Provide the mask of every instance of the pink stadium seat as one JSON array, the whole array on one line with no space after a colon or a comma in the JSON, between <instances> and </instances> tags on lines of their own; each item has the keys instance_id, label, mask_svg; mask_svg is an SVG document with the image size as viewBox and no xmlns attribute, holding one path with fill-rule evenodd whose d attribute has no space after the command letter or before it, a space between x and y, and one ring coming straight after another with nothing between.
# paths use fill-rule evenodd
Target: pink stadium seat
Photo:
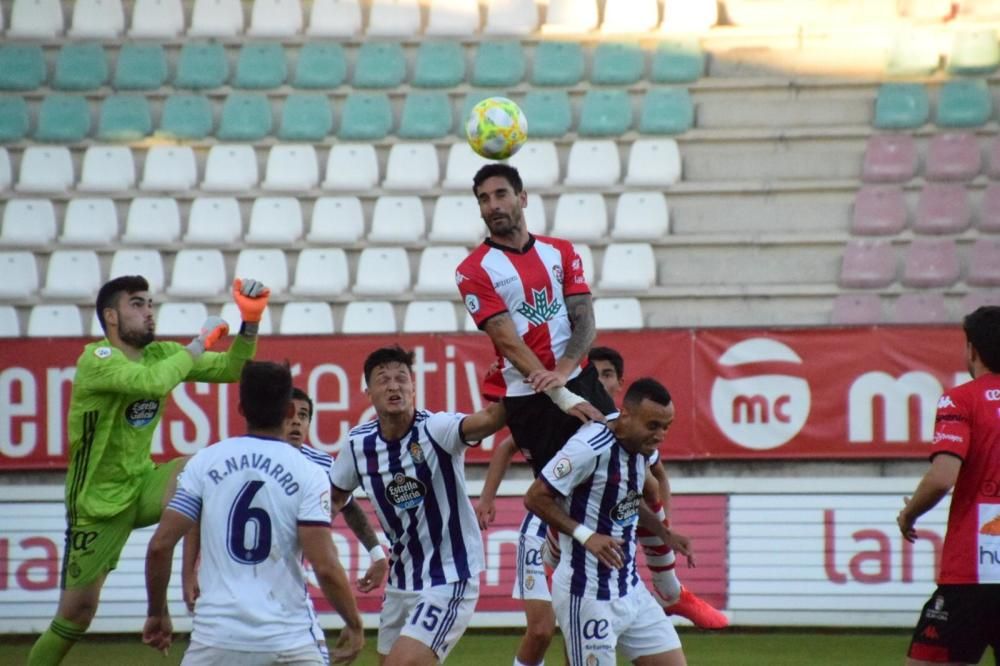
<instances>
[{"instance_id":1,"label":"pink stadium seat","mask_svg":"<svg viewBox=\"0 0 1000 666\"><path fill-rule=\"evenodd\" d=\"M914 232L928 234L947 234L960 233L969 227L971 222L971 212L965 186L958 183L939 183L927 182L924 186L919 197L916 216L913 227Z\"/></svg>"},{"instance_id":2,"label":"pink stadium seat","mask_svg":"<svg viewBox=\"0 0 1000 666\"><path fill-rule=\"evenodd\" d=\"M960 306L960 314L963 316L983 306L1000 306L1000 290L993 290L981 292L972 292L966 295L963 299Z\"/></svg>"},{"instance_id":3,"label":"pink stadium seat","mask_svg":"<svg viewBox=\"0 0 1000 666\"><path fill-rule=\"evenodd\" d=\"M851 233L858 235L890 235L899 233L905 228L907 213L902 187L891 185L865 185L860 188L855 196L852 220Z\"/></svg>"},{"instance_id":4,"label":"pink stadium seat","mask_svg":"<svg viewBox=\"0 0 1000 666\"><path fill-rule=\"evenodd\" d=\"M925 170L927 178L933 180L970 180L980 173L982 166L981 150L976 136L971 133L944 133L932 137L929 143Z\"/></svg>"},{"instance_id":5,"label":"pink stadium seat","mask_svg":"<svg viewBox=\"0 0 1000 666\"><path fill-rule=\"evenodd\" d=\"M841 286L849 288L879 288L887 286L896 280L897 263L893 248L887 241L877 240L856 240L848 243L844 253L839 282Z\"/></svg>"},{"instance_id":6,"label":"pink stadium seat","mask_svg":"<svg viewBox=\"0 0 1000 666\"><path fill-rule=\"evenodd\" d=\"M913 177L916 173L918 165L918 159L916 147L912 137L906 134L879 134L869 138L865 153L863 165L863 180L867 182L903 182Z\"/></svg>"},{"instance_id":7,"label":"pink stadium seat","mask_svg":"<svg viewBox=\"0 0 1000 666\"><path fill-rule=\"evenodd\" d=\"M1000 238L994 237L979 237L973 245L966 282L970 285L995 287L1000 286Z\"/></svg>"},{"instance_id":8,"label":"pink stadium seat","mask_svg":"<svg viewBox=\"0 0 1000 666\"><path fill-rule=\"evenodd\" d=\"M882 306L880 297L876 294L841 294L836 297L833 303L831 315L831 323L841 325L855 325L874 324L880 322L882 318Z\"/></svg>"},{"instance_id":9,"label":"pink stadium seat","mask_svg":"<svg viewBox=\"0 0 1000 666\"><path fill-rule=\"evenodd\" d=\"M905 256L902 282L905 287L923 288L944 287L952 285L959 280L959 260L955 241L949 238L917 238L912 241Z\"/></svg>"},{"instance_id":10,"label":"pink stadium seat","mask_svg":"<svg viewBox=\"0 0 1000 666\"><path fill-rule=\"evenodd\" d=\"M1000 231L1000 182L990 182L984 191L981 202L978 227L980 231L996 233Z\"/></svg>"},{"instance_id":11,"label":"pink stadium seat","mask_svg":"<svg viewBox=\"0 0 1000 666\"><path fill-rule=\"evenodd\" d=\"M898 297L893 309L893 322L900 324L928 324L945 323L950 320L943 294L933 293L906 293Z\"/></svg>"},{"instance_id":12,"label":"pink stadium seat","mask_svg":"<svg viewBox=\"0 0 1000 666\"><path fill-rule=\"evenodd\" d=\"M988 162L987 175L991 178L996 179L1000 179L1000 135L991 141L988 148Z\"/></svg>"}]
</instances>

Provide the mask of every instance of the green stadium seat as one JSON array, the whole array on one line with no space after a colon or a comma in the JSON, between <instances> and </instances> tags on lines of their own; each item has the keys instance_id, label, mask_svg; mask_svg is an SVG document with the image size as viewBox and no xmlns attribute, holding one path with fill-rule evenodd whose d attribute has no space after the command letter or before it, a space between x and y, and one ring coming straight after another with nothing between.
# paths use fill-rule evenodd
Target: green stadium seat
<instances>
[{"instance_id":1,"label":"green stadium seat","mask_svg":"<svg viewBox=\"0 0 1000 666\"><path fill-rule=\"evenodd\" d=\"M1000 42L995 31L991 30L960 31L955 33L951 51L948 62L948 70L954 73L966 75L983 75L991 73L1000 66Z\"/></svg>"},{"instance_id":2,"label":"green stadium seat","mask_svg":"<svg viewBox=\"0 0 1000 666\"><path fill-rule=\"evenodd\" d=\"M529 120L529 132L532 137L539 138L558 138L569 132L572 125L572 111L568 93L563 90L531 90L525 97L521 106L525 115Z\"/></svg>"},{"instance_id":3,"label":"green stadium seat","mask_svg":"<svg viewBox=\"0 0 1000 666\"><path fill-rule=\"evenodd\" d=\"M639 132L643 134L677 134L685 132L692 128L694 123L694 106L689 90L681 88L661 88L648 90L643 99L640 117Z\"/></svg>"},{"instance_id":4,"label":"green stadium seat","mask_svg":"<svg viewBox=\"0 0 1000 666\"><path fill-rule=\"evenodd\" d=\"M920 127L929 120L929 101L926 89L922 84L900 83L886 83L879 86L875 107L874 127L882 129L903 129Z\"/></svg>"},{"instance_id":5,"label":"green stadium seat","mask_svg":"<svg viewBox=\"0 0 1000 666\"><path fill-rule=\"evenodd\" d=\"M156 134L172 138L195 140L203 139L212 133L213 125L213 116L211 103L207 97L199 95L185 94L173 94L166 99L162 110L160 128Z\"/></svg>"},{"instance_id":6,"label":"green stadium seat","mask_svg":"<svg viewBox=\"0 0 1000 666\"><path fill-rule=\"evenodd\" d=\"M645 64L644 53L638 44L608 43L601 43L595 48L590 79L592 83L602 85L629 85L638 82L644 74Z\"/></svg>"},{"instance_id":7,"label":"green stadium seat","mask_svg":"<svg viewBox=\"0 0 1000 666\"><path fill-rule=\"evenodd\" d=\"M109 76L108 64L104 51L100 45L87 43L67 43L62 46L56 58L55 72L52 83L53 87L60 90L85 91L97 89L105 84Z\"/></svg>"},{"instance_id":8,"label":"green stadium seat","mask_svg":"<svg viewBox=\"0 0 1000 666\"><path fill-rule=\"evenodd\" d=\"M119 141L127 141L140 139L152 133L152 120L149 104L145 96L133 94L108 96L103 102L100 111L97 136L100 140Z\"/></svg>"},{"instance_id":9,"label":"green stadium seat","mask_svg":"<svg viewBox=\"0 0 1000 666\"><path fill-rule=\"evenodd\" d=\"M331 132L333 125L333 111L329 100L325 95L313 94L291 94L286 98L283 108L278 137L283 140L300 141L321 141Z\"/></svg>"},{"instance_id":10,"label":"green stadium seat","mask_svg":"<svg viewBox=\"0 0 1000 666\"><path fill-rule=\"evenodd\" d=\"M534 55L534 63L532 81L533 85L548 86L572 86L578 84L583 78L585 64L582 46L576 42L569 42L543 41L537 45Z\"/></svg>"},{"instance_id":11,"label":"green stadium seat","mask_svg":"<svg viewBox=\"0 0 1000 666\"><path fill-rule=\"evenodd\" d=\"M697 42L661 42L653 52L650 73L650 80L654 83L687 83L699 80L705 71L705 56Z\"/></svg>"},{"instance_id":12,"label":"green stadium seat","mask_svg":"<svg viewBox=\"0 0 1000 666\"><path fill-rule=\"evenodd\" d=\"M396 43L374 42L366 42L359 47L354 74L353 85L358 88L393 88L402 84L406 76L406 59L401 45Z\"/></svg>"},{"instance_id":13,"label":"green stadium seat","mask_svg":"<svg viewBox=\"0 0 1000 666\"><path fill-rule=\"evenodd\" d=\"M461 44L456 41L439 42L435 41L422 42L417 52L412 82L414 86L428 88L455 87L464 82L465 74L465 61L464 54Z\"/></svg>"},{"instance_id":14,"label":"green stadium seat","mask_svg":"<svg viewBox=\"0 0 1000 666\"><path fill-rule=\"evenodd\" d=\"M252 93L232 93L227 98L223 105L219 128L216 137L226 141L254 141L259 140L271 133L273 123L270 102L264 94Z\"/></svg>"},{"instance_id":15,"label":"green stadium seat","mask_svg":"<svg viewBox=\"0 0 1000 666\"><path fill-rule=\"evenodd\" d=\"M591 90L585 94L581 110L581 114L578 132L581 136L613 136L620 135L629 130L632 124L632 115L631 104L627 90Z\"/></svg>"},{"instance_id":16,"label":"green stadium seat","mask_svg":"<svg viewBox=\"0 0 1000 666\"><path fill-rule=\"evenodd\" d=\"M501 90L481 89L470 91L465 97L462 107L462 113L458 120L457 131L459 135L464 137L466 132L465 123L469 116L473 107L482 100L497 96L506 96L506 92Z\"/></svg>"},{"instance_id":17,"label":"green stadium seat","mask_svg":"<svg viewBox=\"0 0 1000 666\"><path fill-rule=\"evenodd\" d=\"M41 86L46 79L46 67L42 49L39 45L19 44L7 44L0 47L0 90L32 90Z\"/></svg>"},{"instance_id":18,"label":"green stadium seat","mask_svg":"<svg viewBox=\"0 0 1000 666\"><path fill-rule=\"evenodd\" d=\"M385 138L392 129L393 123L392 109L387 95L383 93L353 93L347 96L343 109L340 126L338 134L339 138L347 140L377 140Z\"/></svg>"},{"instance_id":19,"label":"green stadium seat","mask_svg":"<svg viewBox=\"0 0 1000 666\"><path fill-rule=\"evenodd\" d=\"M235 74L232 85L238 88L257 89L267 89L276 88L284 84L288 73L284 50L280 43L252 43L245 45L241 48L237 62Z\"/></svg>"},{"instance_id":20,"label":"green stadium seat","mask_svg":"<svg viewBox=\"0 0 1000 666\"><path fill-rule=\"evenodd\" d=\"M177 63L177 71L174 83L176 88L207 89L220 87L225 84L229 74L229 69L223 44L214 43L186 42L181 49Z\"/></svg>"},{"instance_id":21,"label":"green stadium seat","mask_svg":"<svg viewBox=\"0 0 1000 666\"><path fill-rule=\"evenodd\" d=\"M524 53L520 42L514 41L488 41L480 43L475 56L471 83L476 86L489 87L513 87L520 83L524 78L526 67Z\"/></svg>"},{"instance_id":22,"label":"green stadium seat","mask_svg":"<svg viewBox=\"0 0 1000 666\"><path fill-rule=\"evenodd\" d=\"M77 142L85 138L90 132L91 121L89 105L85 97L59 94L50 94L45 97L41 103L38 115L38 124L34 138L39 141L52 142Z\"/></svg>"},{"instance_id":23,"label":"green stadium seat","mask_svg":"<svg viewBox=\"0 0 1000 666\"><path fill-rule=\"evenodd\" d=\"M308 42L300 49L292 85L297 88L314 89L336 88L344 83L347 75L347 61L342 46L332 42Z\"/></svg>"},{"instance_id":24,"label":"green stadium seat","mask_svg":"<svg viewBox=\"0 0 1000 666\"><path fill-rule=\"evenodd\" d=\"M433 139L445 136L450 132L453 121L451 104L446 92L412 92L407 95L403 106L398 136L409 139Z\"/></svg>"},{"instance_id":25,"label":"green stadium seat","mask_svg":"<svg viewBox=\"0 0 1000 666\"><path fill-rule=\"evenodd\" d=\"M15 96L0 97L0 142L16 142L21 140L27 135L30 120L27 104L23 98Z\"/></svg>"},{"instance_id":26,"label":"green stadium seat","mask_svg":"<svg viewBox=\"0 0 1000 666\"><path fill-rule=\"evenodd\" d=\"M941 87L938 98L935 124L944 127L976 127L986 124L992 114L992 99L986 79L962 79L945 82Z\"/></svg>"},{"instance_id":27,"label":"green stadium seat","mask_svg":"<svg viewBox=\"0 0 1000 666\"><path fill-rule=\"evenodd\" d=\"M166 82L168 71L167 61L163 46L129 43L123 45L119 53L116 69L112 85L119 90L154 90L162 86Z\"/></svg>"}]
</instances>

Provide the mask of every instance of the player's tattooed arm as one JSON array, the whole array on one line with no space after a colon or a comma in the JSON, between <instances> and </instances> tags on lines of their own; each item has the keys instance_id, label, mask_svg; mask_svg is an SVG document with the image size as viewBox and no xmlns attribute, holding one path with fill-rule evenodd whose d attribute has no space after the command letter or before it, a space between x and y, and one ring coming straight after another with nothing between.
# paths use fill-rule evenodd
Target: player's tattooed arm
<instances>
[{"instance_id":1,"label":"player's tattooed arm","mask_svg":"<svg viewBox=\"0 0 1000 666\"><path fill-rule=\"evenodd\" d=\"M567 313L571 323L572 331L563 356L557 363L557 370L568 376L590 349L596 337L596 328L592 298L590 294L578 294L566 297Z\"/></svg>"},{"instance_id":2,"label":"player's tattooed arm","mask_svg":"<svg viewBox=\"0 0 1000 666\"><path fill-rule=\"evenodd\" d=\"M353 501L346 504L341 511L345 521L348 526L353 533L368 551L369 551L380 543L370 523L362 510L359 506L357 501Z\"/></svg>"},{"instance_id":3,"label":"player's tattooed arm","mask_svg":"<svg viewBox=\"0 0 1000 666\"><path fill-rule=\"evenodd\" d=\"M483 329L488 335L502 356L508 360L519 371L526 377L537 371L544 371L545 367L540 360L519 335L516 327L509 313L503 312L489 318L483 325Z\"/></svg>"}]
</instances>

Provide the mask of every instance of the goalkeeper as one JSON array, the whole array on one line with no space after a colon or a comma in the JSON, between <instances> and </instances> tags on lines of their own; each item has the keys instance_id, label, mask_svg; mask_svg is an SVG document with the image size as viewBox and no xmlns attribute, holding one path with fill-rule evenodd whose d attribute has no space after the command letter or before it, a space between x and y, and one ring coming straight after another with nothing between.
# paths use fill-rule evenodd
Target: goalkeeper
<instances>
[{"instance_id":1,"label":"goalkeeper","mask_svg":"<svg viewBox=\"0 0 1000 666\"><path fill-rule=\"evenodd\" d=\"M173 342L154 342L153 302L147 280L140 276L122 276L103 284L97 296L96 311L106 339L86 345L77 363L68 418L70 446L66 488L67 534L61 576L61 592L56 617L35 643L28 657L29 666L58 664L83 635L95 615L104 579L115 566L132 530L159 522L161 511L174 492L177 476L187 459L181 456L159 466L150 457L153 434L163 413L165 399L181 381L238 382L244 364L255 355L257 329L271 292L256 280L235 280L232 291L243 320L240 332L226 353L209 352L228 332L228 326L220 317L208 317L199 334L186 346Z\"/></svg>"}]
</instances>

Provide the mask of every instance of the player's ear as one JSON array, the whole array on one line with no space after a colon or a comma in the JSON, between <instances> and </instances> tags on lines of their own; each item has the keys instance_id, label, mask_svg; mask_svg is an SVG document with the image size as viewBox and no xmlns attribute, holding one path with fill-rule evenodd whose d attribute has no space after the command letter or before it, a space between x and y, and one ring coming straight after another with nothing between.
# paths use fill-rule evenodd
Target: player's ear
<instances>
[{"instance_id":1,"label":"player's ear","mask_svg":"<svg viewBox=\"0 0 1000 666\"><path fill-rule=\"evenodd\" d=\"M103 309L103 313L106 327L112 324L116 326L118 325L118 313L116 309L108 307Z\"/></svg>"}]
</instances>

